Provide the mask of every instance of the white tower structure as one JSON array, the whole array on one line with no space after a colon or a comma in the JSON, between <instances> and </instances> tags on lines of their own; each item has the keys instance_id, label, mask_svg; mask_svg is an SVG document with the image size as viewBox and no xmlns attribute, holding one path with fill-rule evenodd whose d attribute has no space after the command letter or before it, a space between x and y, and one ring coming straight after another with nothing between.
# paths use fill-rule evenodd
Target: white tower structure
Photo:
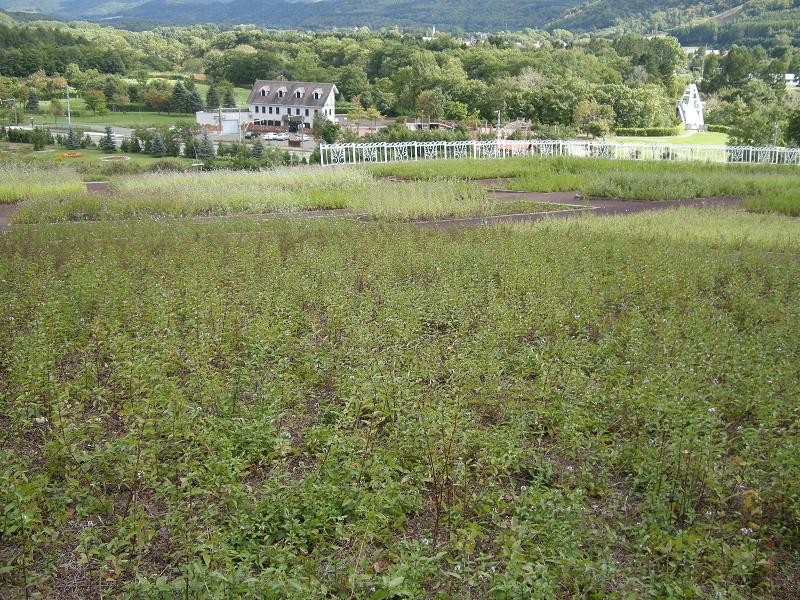
<instances>
[{"instance_id":1,"label":"white tower structure","mask_svg":"<svg viewBox=\"0 0 800 600\"><path fill-rule=\"evenodd\" d=\"M704 127L704 104L701 99L698 88L695 84L689 84L686 89L681 100L677 103L677 112L687 130L702 130Z\"/></svg>"}]
</instances>

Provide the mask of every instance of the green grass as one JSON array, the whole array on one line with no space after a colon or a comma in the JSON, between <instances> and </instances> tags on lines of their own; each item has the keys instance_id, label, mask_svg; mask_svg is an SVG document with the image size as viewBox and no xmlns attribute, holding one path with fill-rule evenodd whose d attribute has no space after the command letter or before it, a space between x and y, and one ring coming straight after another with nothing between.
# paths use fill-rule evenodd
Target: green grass
<instances>
[{"instance_id":1,"label":"green grass","mask_svg":"<svg viewBox=\"0 0 800 600\"><path fill-rule=\"evenodd\" d=\"M11 596L334 598L791 597L800 541L800 443L797 408L800 330L800 221L769 215L683 210L629 217L443 232L374 223L324 222L138 223L20 227L0 236L0 482L1 588Z\"/></svg>"},{"instance_id":2,"label":"green grass","mask_svg":"<svg viewBox=\"0 0 800 600\"><path fill-rule=\"evenodd\" d=\"M800 211L800 170L795 166L713 164L694 162L655 162L568 158L529 158L525 157L490 161L475 160L427 161L383 164L369 167L369 171L377 176L394 176L423 180L431 180L444 177L458 179L479 179L510 178L505 182L497 182L503 187L521 191L550 192L574 191L587 196L644 200L670 200L719 196L741 196L747 199L749 208L763 212L776 212L795 215Z\"/></svg>"},{"instance_id":3,"label":"green grass","mask_svg":"<svg viewBox=\"0 0 800 600\"><path fill-rule=\"evenodd\" d=\"M14 216L15 222L22 223L133 219L271 213L293 213L310 210L347 209L374 219L389 221L481 216L513 212L520 206L491 202L485 189L468 183L447 181L399 183L375 180L362 170L335 170L315 168L292 168L263 172L156 173L116 177L112 183L112 195L94 196L83 193L42 199L25 203ZM552 210L552 206L531 204L537 210Z\"/></svg>"},{"instance_id":4,"label":"green grass","mask_svg":"<svg viewBox=\"0 0 800 600\"><path fill-rule=\"evenodd\" d=\"M66 169L42 169L33 164L0 161L0 204L10 204L26 200L31 201L38 201L43 199L48 202L80 193L85 189L81 180L74 171Z\"/></svg>"},{"instance_id":5,"label":"green grass","mask_svg":"<svg viewBox=\"0 0 800 600\"><path fill-rule=\"evenodd\" d=\"M690 135L655 137L620 137L612 136L606 139L615 142L634 142L664 144L674 144L713 145L726 145L728 141L728 135L723 133L713 132L697 132Z\"/></svg>"},{"instance_id":6,"label":"green grass","mask_svg":"<svg viewBox=\"0 0 800 600\"><path fill-rule=\"evenodd\" d=\"M150 127L194 124L196 119L192 116L150 112L110 112L94 115L84 110L83 115L72 118L73 126L89 125L94 126L111 126L129 128L143 128ZM34 123L39 125L65 127L67 123L66 117L55 118L48 114L34 116Z\"/></svg>"}]
</instances>

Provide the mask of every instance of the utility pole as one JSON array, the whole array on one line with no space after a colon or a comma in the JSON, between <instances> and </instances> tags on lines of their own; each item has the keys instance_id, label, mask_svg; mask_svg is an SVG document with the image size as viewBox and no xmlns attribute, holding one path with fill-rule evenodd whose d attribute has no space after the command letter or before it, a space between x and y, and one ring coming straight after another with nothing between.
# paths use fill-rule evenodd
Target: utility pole
<instances>
[{"instance_id":1,"label":"utility pole","mask_svg":"<svg viewBox=\"0 0 800 600\"><path fill-rule=\"evenodd\" d=\"M69 128L71 128L71 115L70 100L69 87L68 83L66 84L65 85L66 94L67 110L67 123Z\"/></svg>"},{"instance_id":2,"label":"utility pole","mask_svg":"<svg viewBox=\"0 0 800 600\"><path fill-rule=\"evenodd\" d=\"M496 136L499 143L500 138L500 134L501 116L501 110L497 110L497 132Z\"/></svg>"},{"instance_id":3,"label":"utility pole","mask_svg":"<svg viewBox=\"0 0 800 600\"><path fill-rule=\"evenodd\" d=\"M777 146L777 141L779 129L779 125L776 121L773 126L772 146L774 147Z\"/></svg>"}]
</instances>

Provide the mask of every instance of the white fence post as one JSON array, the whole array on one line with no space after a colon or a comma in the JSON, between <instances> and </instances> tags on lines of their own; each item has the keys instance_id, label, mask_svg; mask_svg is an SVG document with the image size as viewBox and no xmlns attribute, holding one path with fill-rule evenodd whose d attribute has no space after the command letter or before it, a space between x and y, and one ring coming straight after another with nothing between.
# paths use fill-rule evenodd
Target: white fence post
<instances>
[{"instance_id":1,"label":"white fence post","mask_svg":"<svg viewBox=\"0 0 800 600\"><path fill-rule=\"evenodd\" d=\"M320 163L323 167L338 164L357 164L371 162L415 161L437 158L447 160L463 158L486 159L525 156L553 157L557 156L580 157L602 157L610 159L629 159L645 161L682 160L727 163L758 163L800 165L800 148L719 146L629 143L594 141L536 140L526 142L506 141L501 144L496 140L491 141L419 142L374 143L370 144L319 144ZM420 149L424 151L420 158Z\"/></svg>"}]
</instances>

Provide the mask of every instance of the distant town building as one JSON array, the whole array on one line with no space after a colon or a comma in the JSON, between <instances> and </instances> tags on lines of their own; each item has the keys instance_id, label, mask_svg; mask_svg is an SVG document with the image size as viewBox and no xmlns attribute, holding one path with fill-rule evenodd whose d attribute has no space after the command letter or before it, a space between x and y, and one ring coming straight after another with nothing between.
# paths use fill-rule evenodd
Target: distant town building
<instances>
[{"instance_id":1,"label":"distant town building","mask_svg":"<svg viewBox=\"0 0 800 600\"><path fill-rule=\"evenodd\" d=\"M335 123L335 102L338 91L334 83L298 82L275 80L258 80L254 84L247 102L247 108L220 109L196 112L197 123L206 130L222 134L235 134L245 129L311 129L315 116L320 115Z\"/></svg>"},{"instance_id":2,"label":"distant town building","mask_svg":"<svg viewBox=\"0 0 800 600\"><path fill-rule=\"evenodd\" d=\"M799 82L798 78L795 74L791 73L787 73L785 76L785 83L787 87L798 87Z\"/></svg>"},{"instance_id":3,"label":"distant town building","mask_svg":"<svg viewBox=\"0 0 800 600\"><path fill-rule=\"evenodd\" d=\"M704 128L704 104L701 99L698 88L695 84L690 84L686 89L681 99L677 105L677 113L687 130L700 130Z\"/></svg>"}]
</instances>

